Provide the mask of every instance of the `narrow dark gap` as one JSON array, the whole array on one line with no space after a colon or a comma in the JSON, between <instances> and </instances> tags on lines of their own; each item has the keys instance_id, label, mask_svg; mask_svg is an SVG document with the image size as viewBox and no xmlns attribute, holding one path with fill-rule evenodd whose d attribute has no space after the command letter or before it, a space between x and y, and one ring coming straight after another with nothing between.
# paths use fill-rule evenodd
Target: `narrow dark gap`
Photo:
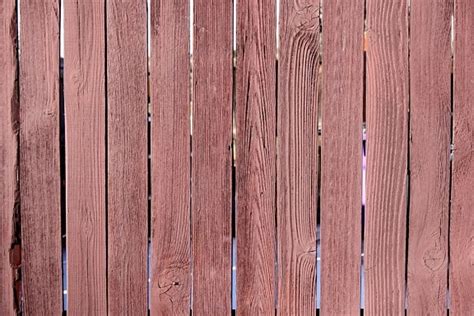
<instances>
[{"instance_id":1,"label":"narrow dark gap","mask_svg":"<svg viewBox=\"0 0 474 316\"><path fill-rule=\"evenodd\" d=\"M231 261L231 305L232 315L236 314L237 306L237 247L237 194L236 163L236 150L237 152L236 143L237 134L236 101L236 83L237 49L236 21L237 13L237 0L233 0L232 3L232 76L232 146L231 151L232 157L231 184L232 188L231 207L232 207L231 214Z\"/></svg>"},{"instance_id":2,"label":"narrow dark gap","mask_svg":"<svg viewBox=\"0 0 474 316\"><path fill-rule=\"evenodd\" d=\"M193 129L193 101L194 97L193 92L194 76L193 78L194 70L193 64L194 30L194 1L190 0L189 3L189 92L189 140L190 152L189 185L189 230L190 234L189 236L190 258L190 294L190 304L189 308L190 312L190 316L192 316L193 296L193 267L194 263L193 244L193 223L192 208L193 204L192 187L193 179L192 175L193 171L193 145L192 141Z\"/></svg>"},{"instance_id":3,"label":"narrow dark gap","mask_svg":"<svg viewBox=\"0 0 474 316\"><path fill-rule=\"evenodd\" d=\"M365 307L365 295L364 289L365 285L364 258L365 224L366 202L367 191L366 180L367 134L367 68L367 0L364 0L363 41L363 69L362 80L363 84L362 101L362 158L361 173L362 177L361 216L361 223L360 262L360 305L361 315L363 315L363 311Z\"/></svg>"},{"instance_id":4,"label":"narrow dark gap","mask_svg":"<svg viewBox=\"0 0 474 316\"><path fill-rule=\"evenodd\" d=\"M14 304L13 308L19 316L23 314L22 297L22 271L21 266L22 260L21 256L22 252L21 223L20 176L19 177L20 167L20 116L19 118L20 110L20 43L19 39L20 33L20 2L17 0L15 3L15 9L16 15L11 19L10 32L16 32L14 40L13 38L16 61L15 82L15 100L14 113L12 113L12 119L14 120L12 128L16 134L15 140L17 145L16 152L16 167L17 181L15 191L15 198L12 222L12 231L11 242L9 252L9 262L12 270L13 286L12 290L13 292Z\"/></svg>"},{"instance_id":5,"label":"narrow dark gap","mask_svg":"<svg viewBox=\"0 0 474 316\"><path fill-rule=\"evenodd\" d=\"M147 305L148 315L150 312L151 277L151 237L152 239L151 232L152 213L151 209L152 205L152 186L151 163L151 101L150 62L150 27L151 23L150 18L150 2L147 0L146 3L146 42L147 66L146 64L147 74L147 138L147 200L147 231L148 229L147 237L147 287Z\"/></svg>"},{"instance_id":6,"label":"narrow dark gap","mask_svg":"<svg viewBox=\"0 0 474 316\"><path fill-rule=\"evenodd\" d=\"M279 51L280 47L279 30L280 4L280 0L276 0L275 5L275 115L274 119L275 125L275 161L274 170L275 174L274 193L275 198L274 201L274 234L275 238L274 243L274 287L275 291L274 296L274 316L278 315L278 284L279 268L278 251L279 247L278 238L278 184L277 180L278 176L278 153L279 149L278 130L278 116L279 104L278 100L279 88Z\"/></svg>"},{"instance_id":7,"label":"narrow dark gap","mask_svg":"<svg viewBox=\"0 0 474 316\"><path fill-rule=\"evenodd\" d=\"M454 47L454 13L455 7L453 2L451 21L451 36L450 40L451 54L451 65L450 88L450 151L449 174L449 188L448 213L447 250L448 265L447 268L447 296L446 301L447 313L449 316L450 310L451 297L450 284L451 251L450 244L451 246L451 220L452 198L452 178L454 154L455 147L454 146L454 97L455 79L454 74L455 70L454 65L455 54Z\"/></svg>"},{"instance_id":8,"label":"narrow dark gap","mask_svg":"<svg viewBox=\"0 0 474 316\"><path fill-rule=\"evenodd\" d=\"M410 212L410 208L411 174L411 168L410 164L411 150L411 68L411 22L411 7L408 3L408 23L408 33L407 60L408 82L407 84L408 94L407 117L407 162L406 179L407 183L406 188L406 224L405 229L406 233L405 240L405 277L404 275L405 283L405 297L404 312L407 316L408 308L408 266L409 244L409 226Z\"/></svg>"},{"instance_id":9,"label":"narrow dark gap","mask_svg":"<svg viewBox=\"0 0 474 316\"><path fill-rule=\"evenodd\" d=\"M106 303L106 309L107 315L109 311L108 300L108 247L109 243L108 236L108 173L109 175L108 168L108 76L107 53L107 1L104 1L104 94L105 98L104 103L105 113L104 117L105 125L104 123L105 139L104 141L105 145L104 155L105 159L104 166L105 164L105 219L105 250L106 254L105 258L106 266L106 273L105 277L106 283L106 293L105 297Z\"/></svg>"}]
</instances>

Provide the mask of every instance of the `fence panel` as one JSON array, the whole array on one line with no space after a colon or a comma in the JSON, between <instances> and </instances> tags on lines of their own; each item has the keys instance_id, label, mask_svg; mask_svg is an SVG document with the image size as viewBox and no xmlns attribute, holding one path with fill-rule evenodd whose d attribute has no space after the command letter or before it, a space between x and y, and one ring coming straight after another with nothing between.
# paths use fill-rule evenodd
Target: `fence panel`
<instances>
[{"instance_id":1,"label":"fence panel","mask_svg":"<svg viewBox=\"0 0 474 316\"><path fill-rule=\"evenodd\" d=\"M18 166L17 153L18 147L19 107L17 77L17 21L16 4L14 0L0 2L0 67L3 71L3 77L0 83L0 209L0 315L10 316L15 315L15 311L18 307L14 295L14 285L15 273L13 265L20 265L18 261L20 252L17 227L18 219L18 187L17 174ZM16 257L10 259L11 255Z\"/></svg>"},{"instance_id":2,"label":"fence panel","mask_svg":"<svg viewBox=\"0 0 474 316\"><path fill-rule=\"evenodd\" d=\"M451 301L451 312L455 315L468 315L474 311L474 300L473 296L474 290L474 240L473 236L474 226L474 196L473 192L474 184L474 108L473 104L474 96L474 6L471 1L463 0L455 0L454 15L454 115L454 156L452 170L452 189L450 239L450 279Z\"/></svg>"},{"instance_id":3,"label":"fence panel","mask_svg":"<svg viewBox=\"0 0 474 316\"><path fill-rule=\"evenodd\" d=\"M447 296L448 236L450 152L451 132L451 73L452 67L450 38L452 5L452 1L443 1L435 3L428 3L424 1L411 1L410 28L410 137L409 172L410 176L408 265L407 277L408 311L414 315L425 314L434 314L441 315L446 313L446 301L442 299Z\"/></svg>"},{"instance_id":4,"label":"fence panel","mask_svg":"<svg viewBox=\"0 0 474 316\"><path fill-rule=\"evenodd\" d=\"M196 0L194 4L193 103L192 174L192 216L193 286L193 312L199 315L216 314L229 315L231 307L231 216L232 120L232 1Z\"/></svg>"},{"instance_id":5,"label":"fence panel","mask_svg":"<svg viewBox=\"0 0 474 316\"><path fill-rule=\"evenodd\" d=\"M60 135L59 110L59 5L57 0L46 1L22 1L21 7L20 102L20 175L22 259L23 305L25 314L40 314L47 315L60 314L62 309L61 249L60 195L60 156L59 139Z\"/></svg>"},{"instance_id":6,"label":"fence panel","mask_svg":"<svg viewBox=\"0 0 474 316\"><path fill-rule=\"evenodd\" d=\"M101 0L75 0L65 2L64 14L65 30L64 91L65 97L66 170L68 282L68 313L75 315L103 315L107 313L106 256L106 184L105 119L106 115L105 96L105 2Z\"/></svg>"},{"instance_id":7,"label":"fence panel","mask_svg":"<svg viewBox=\"0 0 474 316\"><path fill-rule=\"evenodd\" d=\"M148 113L147 78L147 14L146 1L129 0L125 1L113 0L106 3L107 31L107 170L107 218L108 234L107 245L108 249L107 258L108 311L111 315L126 314L147 315L147 280L148 226L148 186L147 117Z\"/></svg>"},{"instance_id":8,"label":"fence panel","mask_svg":"<svg viewBox=\"0 0 474 316\"><path fill-rule=\"evenodd\" d=\"M323 68L322 73L323 87L321 119L322 123L321 176L321 308L323 314L341 315L358 314L360 309L360 294L362 179L362 141L364 58L363 45L364 7L362 1L323 1L323 24L324 28L323 45Z\"/></svg>"},{"instance_id":9,"label":"fence panel","mask_svg":"<svg viewBox=\"0 0 474 316\"><path fill-rule=\"evenodd\" d=\"M278 267L278 315L301 314L309 315L316 313L316 239L318 183L318 88L320 52L319 47L320 36L319 29L319 1L313 0L302 3L296 1L282 0L280 4L280 46L279 50L277 132L278 137L277 158L277 219Z\"/></svg>"},{"instance_id":10,"label":"fence panel","mask_svg":"<svg viewBox=\"0 0 474 316\"><path fill-rule=\"evenodd\" d=\"M365 224L365 310L368 315L391 314L402 314L405 307L405 259L407 194L408 100L408 8L406 0L398 0L390 2L367 0L367 22L368 36L367 59L367 201Z\"/></svg>"},{"instance_id":11,"label":"fence panel","mask_svg":"<svg viewBox=\"0 0 474 316\"><path fill-rule=\"evenodd\" d=\"M238 2L237 38L238 48L236 66L236 124L237 128L236 145L236 155L238 162L236 166L237 193L236 204L238 206L236 231L237 245L237 304L242 315L273 314L275 309L275 227L276 189L275 185L276 175L276 158L275 154L276 142L276 36L275 1L268 1L260 3L250 0Z\"/></svg>"},{"instance_id":12,"label":"fence panel","mask_svg":"<svg viewBox=\"0 0 474 316\"><path fill-rule=\"evenodd\" d=\"M151 2L151 51L150 70L151 88L150 92L152 109L151 144L152 157L151 164L152 213L151 230L152 245L151 276L151 315L169 315L173 314L188 315L190 310L191 281L190 196L191 189L190 120L190 58L189 51L190 35L189 4L187 0L173 1L164 0Z\"/></svg>"}]
</instances>

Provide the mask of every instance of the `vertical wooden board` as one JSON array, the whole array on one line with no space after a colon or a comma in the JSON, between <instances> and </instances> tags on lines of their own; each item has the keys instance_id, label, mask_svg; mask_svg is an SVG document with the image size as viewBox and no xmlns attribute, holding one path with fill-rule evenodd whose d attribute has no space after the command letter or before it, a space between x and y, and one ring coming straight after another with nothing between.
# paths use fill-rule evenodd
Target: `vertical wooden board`
<instances>
[{"instance_id":1,"label":"vertical wooden board","mask_svg":"<svg viewBox=\"0 0 474 316\"><path fill-rule=\"evenodd\" d=\"M276 197L275 184L276 176L276 38L275 1L260 2L251 0L239 1L237 17L237 81L236 85L237 161L236 169L237 183L237 297L238 313L242 315L268 315L275 313L275 219Z\"/></svg>"},{"instance_id":2,"label":"vertical wooden board","mask_svg":"<svg viewBox=\"0 0 474 316\"><path fill-rule=\"evenodd\" d=\"M367 0L368 47L367 52L367 179L367 202L365 224L365 311L368 315L378 315L383 314L398 315L404 313L405 293L405 267L407 175L408 95L408 13L406 0L385 1Z\"/></svg>"},{"instance_id":3,"label":"vertical wooden board","mask_svg":"<svg viewBox=\"0 0 474 316\"><path fill-rule=\"evenodd\" d=\"M21 44L20 67L20 183L22 246L22 262L23 312L28 315L33 314L53 315L62 313L60 193L59 109L59 3L55 1L22 1L21 6Z\"/></svg>"},{"instance_id":4,"label":"vertical wooden board","mask_svg":"<svg viewBox=\"0 0 474 316\"><path fill-rule=\"evenodd\" d=\"M410 20L410 178L409 232L408 257L408 300L407 304L409 314L417 315L424 314L442 315L446 314L448 250L449 172L451 109L451 47L450 38L452 1L442 1L428 2L421 0L412 0Z\"/></svg>"},{"instance_id":5,"label":"vertical wooden board","mask_svg":"<svg viewBox=\"0 0 474 316\"><path fill-rule=\"evenodd\" d=\"M357 0L349 1L335 0L323 2L323 70L322 121L321 182L321 308L323 315L357 315L360 309L361 223L362 191L362 142L364 57L363 50L364 15L364 2Z\"/></svg>"},{"instance_id":6,"label":"vertical wooden board","mask_svg":"<svg viewBox=\"0 0 474 316\"><path fill-rule=\"evenodd\" d=\"M65 4L65 51L64 84L66 125L66 182L68 277L68 313L75 315L104 315L107 311L106 263L105 162L105 49L105 2L101 0L67 0Z\"/></svg>"},{"instance_id":7,"label":"vertical wooden board","mask_svg":"<svg viewBox=\"0 0 474 316\"><path fill-rule=\"evenodd\" d=\"M318 105L318 82L320 50L319 0L296 1L292 0L281 0L280 5L280 41L278 79L277 156L277 212L278 302L277 311L278 315L310 315L316 313L316 239L318 186L318 136L317 127Z\"/></svg>"},{"instance_id":8,"label":"vertical wooden board","mask_svg":"<svg viewBox=\"0 0 474 316\"><path fill-rule=\"evenodd\" d=\"M107 147L108 153L107 157L108 237L107 279L108 293L108 312L112 315L127 314L146 315L148 310L147 301L148 195L148 185L147 165L148 161L147 144L147 11L145 0L114 0L107 2L107 106Z\"/></svg>"},{"instance_id":9,"label":"vertical wooden board","mask_svg":"<svg viewBox=\"0 0 474 316\"><path fill-rule=\"evenodd\" d=\"M14 292L15 264L13 257L11 261L9 256L14 255L15 231L15 217L17 213L17 196L18 186L17 175L18 163L17 159L18 141L18 121L19 109L17 79L17 22L16 1L10 0L0 2L0 68L4 72L0 84L0 210L0 315L16 315Z\"/></svg>"},{"instance_id":10,"label":"vertical wooden board","mask_svg":"<svg viewBox=\"0 0 474 316\"><path fill-rule=\"evenodd\" d=\"M189 315L190 311L191 280L190 211L191 164L190 155L190 64L189 45L190 41L189 0L171 1L159 0L151 2L151 59L150 64L152 113L151 140L152 159L151 163L152 185L152 215L151 308L151 315Z\"/></svg>"},{"instance_id":11,"label":"vertical wooden board","mask_svg":"<svg viewBox=\"0 0 474 316\"><path fill-rule=\"evenodd\" d=\"M232 1L194 0L193 111L192 164L192 215L193 287L193 314L202 315L214 314L221 315L229 315L231 308L231 172L232 124Z\"/></svg>"},{"instance_id":12,"label":"vertical wooden board","mask_svg":"<svg viewBox=\"0 0 474 316\"><path fill-rule=\"evenodd\" d=\"M474 184L474 107L473 103L474 97L474 7L471 1L465 0L455 0L454 15L454 155L452 170L452 195L450 233L450 256L451 260L450 271L450 277L451 305L450 310L453 315L469 315L474 311L474 239L473 235L474 227L474 196L473 192Z\"/></svg>"}]
</instances>

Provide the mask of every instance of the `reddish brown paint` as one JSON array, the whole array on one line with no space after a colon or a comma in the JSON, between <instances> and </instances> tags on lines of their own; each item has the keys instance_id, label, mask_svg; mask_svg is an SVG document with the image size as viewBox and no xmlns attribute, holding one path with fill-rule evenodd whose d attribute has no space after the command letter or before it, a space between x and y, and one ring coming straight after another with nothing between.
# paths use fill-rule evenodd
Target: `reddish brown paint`
<instances>
[{"instance_id":1,"label":"reddish brown paint","mask_svg":"<svg viewBox=\"0 0 474 316\"><path fill-rule=\"evenodd\" d=\"M68 277L68 313L75 315L105 315L107 310L106 259L106 244L105 179L106 175L105 164L105 42L105 4L103 0L66 0L64 9L65 37L64 89L65 98L66 166L66 185Z\"/></svg>"},{"instance_id":2,"label":"reddish brown paint","mask_svg":"<svg viewBox=\"0 0 474 316\"><path fill-rule=\"evenodd\" d=\"M20 185L22 256L23 312L27 315L59 315L62 311L61 254L60 191L59 112L59 4L57 0L46 1L22 1L21 6L21 14L20 97Z\"/></svg>"},{"instance_id":3,"label":"reddish brown paint","mask_svg":"<svg viewBox=\"0 0 474 316\"><path fill-rule=\"evenodd\" d=\"M474 216L474 196L473 192L474 184L474 108L473 104L474 96L474 39L473 35L474 25L474 6L470 0L455 0L454 15L454 133L454 157L452 167L452 193L450 239L450 252L451 256L450 275L451 306L450 313L454 315L468 315L474 311Z\"/></svg>"},{"instance_id":4,"label":"reddish brown paint","mask_svg":"<svg viewBox=\"0 0 474 316\"><path fill-rule=\"evenodd\" d=\"M410 157L409 165L410 173L409 237L408 250L408 282L407 286L408 296L408 314L413 315L427 314L434 315L443 315L447 314L446 297L447 293L448 235L450 145L451 105L451 45L450 41L452 1L442 1L429 2L417 0L413 0L411 4L410 25Z\"/></svg>"},{"instance_id":5,"label":"reddish brown paint","mask_svg":"<svg viewBox=\"0 0 474 316\"><path fill-rule=\"evenodd\" d=\"M151 58L150 62L152 118L151 127L151 138L152 158L151 162L152 196L152 220L151 224L152 242L151 251L152 255L151 266L151 315L189 315L191 290L190 189L191 185L190 106L189 4L186 0L174 1L151 1Z\"/></svg>"},{"instance_id":6,"label":"reddish brown paint","mask_svg":"<svg viewBox=\"0 0 474 316\"><path fill-rule=\"evenodd\" d=\"M275 190L276 172L276 84L276 74L275 1L258 2L251 0L239 1L238 8L237 40L238 46L236 69L236 115L237 135L236 139L237 213L237 304L239 315L266 315L273 314L275 310L275 237L276 194Z\"/></svg>"},{"instance_id":7,"label":"reddish brown paint","mask_svg":"<svg viewBox=\"0 0 474 316\"><path fill-rule=\"evenodd\" d=\"M323 62L322 76L323 86L322 105L321 192L321 312L325 315L355 315L359 313L360 307L361 224L362 172L363 73L364 69L363 41L364 21L364 3L358 0L349 1L323 1L323 21L324 33L322 46Z\"/></svg>"},{"instance_id":8,"label":"reddish brown paint","mask_svg":"<svg viewBox=\"0 0 474 316\"><path fill-rule=\"evenodd\" d=\"M147 67L146 2L133 0L123 1L114 0L107 2L107 116L107 125L108 175L107 179L108 205L108 251L107 256L108 313L112 315L124 314L147 315L147 301L148 199L147 150Z\"/></svg>"}]
</instances>

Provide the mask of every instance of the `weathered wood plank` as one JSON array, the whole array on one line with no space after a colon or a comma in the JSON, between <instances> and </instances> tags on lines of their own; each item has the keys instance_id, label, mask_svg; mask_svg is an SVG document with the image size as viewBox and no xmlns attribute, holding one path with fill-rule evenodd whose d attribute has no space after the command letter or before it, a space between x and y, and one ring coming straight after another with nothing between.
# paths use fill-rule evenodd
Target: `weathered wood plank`
<instances>
[{"instance_id":1,"label":"weathered wood plank","mask_svg":"<svg viewBox=\"0 0 474 316\"><path fill-rule=\"evenodd\" d=\"M245 0L238 3L237 37L238 49L237 55L236 84L237 163L236 167L237 185L237 303L239 315L272 315L275 310L275 224L276 192L275 188L276 172L276 39L275 1L260 2L251 0Z\"/></svg>"},{"instance_id":2,"label":"weathered wood plank","mask_svg":"<svg viewBox=\"0 0 474 316\"><path fill-rule=\"evenodd\" d=\"M20 99L20 182L22 245L23 312L27 315L59 315L62 311L61 255L60 186L59 110L59 4L57 0L46 1L21 1L21 12Z\"/></svg>"},{"instance_id":3,"label":"weathered wood plank","mask_svg":"<svg viewBox=\"0 0 474 316\"><path fill-rule=\"evenodd\" d=\"M5 316L16 315L16 304L14 294L15 262L9 258L15 253L14 243L18 242L15 237L15 230L16 226L15 217L18 212L18 189L17 172L18 168L17 153L18 147L19 107L17 77L17 20L16 1L9 0L0 2L0 68L3 74L0 84L0 208L0 314ZM18 244L16 249L20 249Z\"/></svg>"},{"instance_id":4,"label":"weathered wood plank","mask_svg":"<svg viewBox=\"0 0 474 316\"><path fill-rule=\"evenodd\" d=\"M408 265L408 313L415 315L427 314L434 315L446 315L447 270L448 258L449 170L451 110L451 53L450 32L452 1L440 1L430 2L414 0L411 2L410 29L410 187Z\"/></svg>"},{"instance_id":5,"label":"weathered wood plank","mask_svg":"<svg viewBox=\"0 0 474 316\"><path fill-rule=\"evenodd\" d=\"M360 308L361 221L362 175L362 132L364 63L363 44L364 20L364 2L359 0L347 1L323 1L323 27L324 31L322 47L323 65L323 91L321 107L322 121L321 178L321 310L324 315L358 315Z\"/></svg>"},{"instance_id":6,"label":"weathered wood plank","mask_svg":"<svg viewBox=\"0 0 474 316\"><path fill-rule=\"evenodd\" d=\"M454 315L470 315L474 310L474 239L473 235L474 227L474 196L473 192L474 184L474 107L473 103L474 97L474 7L472 2L468 0L455 0L454 15L454 156L452 168L452 193L450 237L450 256L451 260L450 273L451 307L450 312Z\"/></svg>"},{"instance_id":7,"label":"weathered wood plank","mask_svg":"<svg viewBox=\"0 0 474 316\"><path fill-rule=\"evenodd\" d=\"M105 2L101 0L65 0L65 51L64 84L66 125L66 172L68 279L68 313L75 315L103 315L107 313L106 259L105 166L105 13Z\"/></svg>"},{"instance_id":8,"label":"weathered wood plank","mask_svg":"<svg viewBox=\"0 0 474 316\"><path fill-rule=\"evenodd\" d=\"M129 0L125 1L114 0L107 2L107 91L108 165L107 170L108 224L108 265L107 269L108 279L108 312L112 315L147 315L147 297L148 200L147 107L147 14L146 1Z\"/></svg>"},{"instance_id":9,"label":"weathered wood plank","mask_svg":"<svg viewBox=\"0 0 474 316\"><path fill-rule=\"evenodd\" d=\"M319 28L319 0L296 1L292 0L280 1L280 48L279 53L277 133L278 137L277 152L277 189L278 299L277 314L282 315L308 315L316 313L315 301L316 287L316 239L318 186L317 182L318 150L317 124L318 108L318 80L320 55L319 44L320 39Z\"/></svg>"},{"instance_id":10,"label":"weathered wood plank","mask_svg":"<svg viewBox=\"0 0 474 316\"><path fill-rule=\"evenodd\" d=\"M231 174L232 124L232 1L195 0L194 8L193 104L192 173L192 240L193 262L193 314L202 315L214 314L221 315L229 315L231 307Z\"/></svg>"},{"instance_id":11,"label":"weathered wood plank","mask_svg":"<svg viewBox=\"0 0 474 316\"><path fill-rule=\"evenodd\" d=\"M161 0L151 2L151 59L150 64L152 116L151 138L152 162L151 168L152 176L152 215L151 308L152 315L189 315L190 309L191 282L190 199L191 173L190 146L190 107L189 4L188 0L170 1Z\"/></svg>"},{"instance_id":12,"label":"weathered wood plank","mask_svg":"<svg viewBox=\"0 0 474 316\"><path fill-rule=\"evenodd\" d=\"M405 257L407 177L408 117L408 9L406 0L385 1L367 0L368 47L367 52L367 203L365 223L365 312L369 315L379 315L384 314L395 315L404 314L405 292Z\"/></svg>"}]
</instances>

